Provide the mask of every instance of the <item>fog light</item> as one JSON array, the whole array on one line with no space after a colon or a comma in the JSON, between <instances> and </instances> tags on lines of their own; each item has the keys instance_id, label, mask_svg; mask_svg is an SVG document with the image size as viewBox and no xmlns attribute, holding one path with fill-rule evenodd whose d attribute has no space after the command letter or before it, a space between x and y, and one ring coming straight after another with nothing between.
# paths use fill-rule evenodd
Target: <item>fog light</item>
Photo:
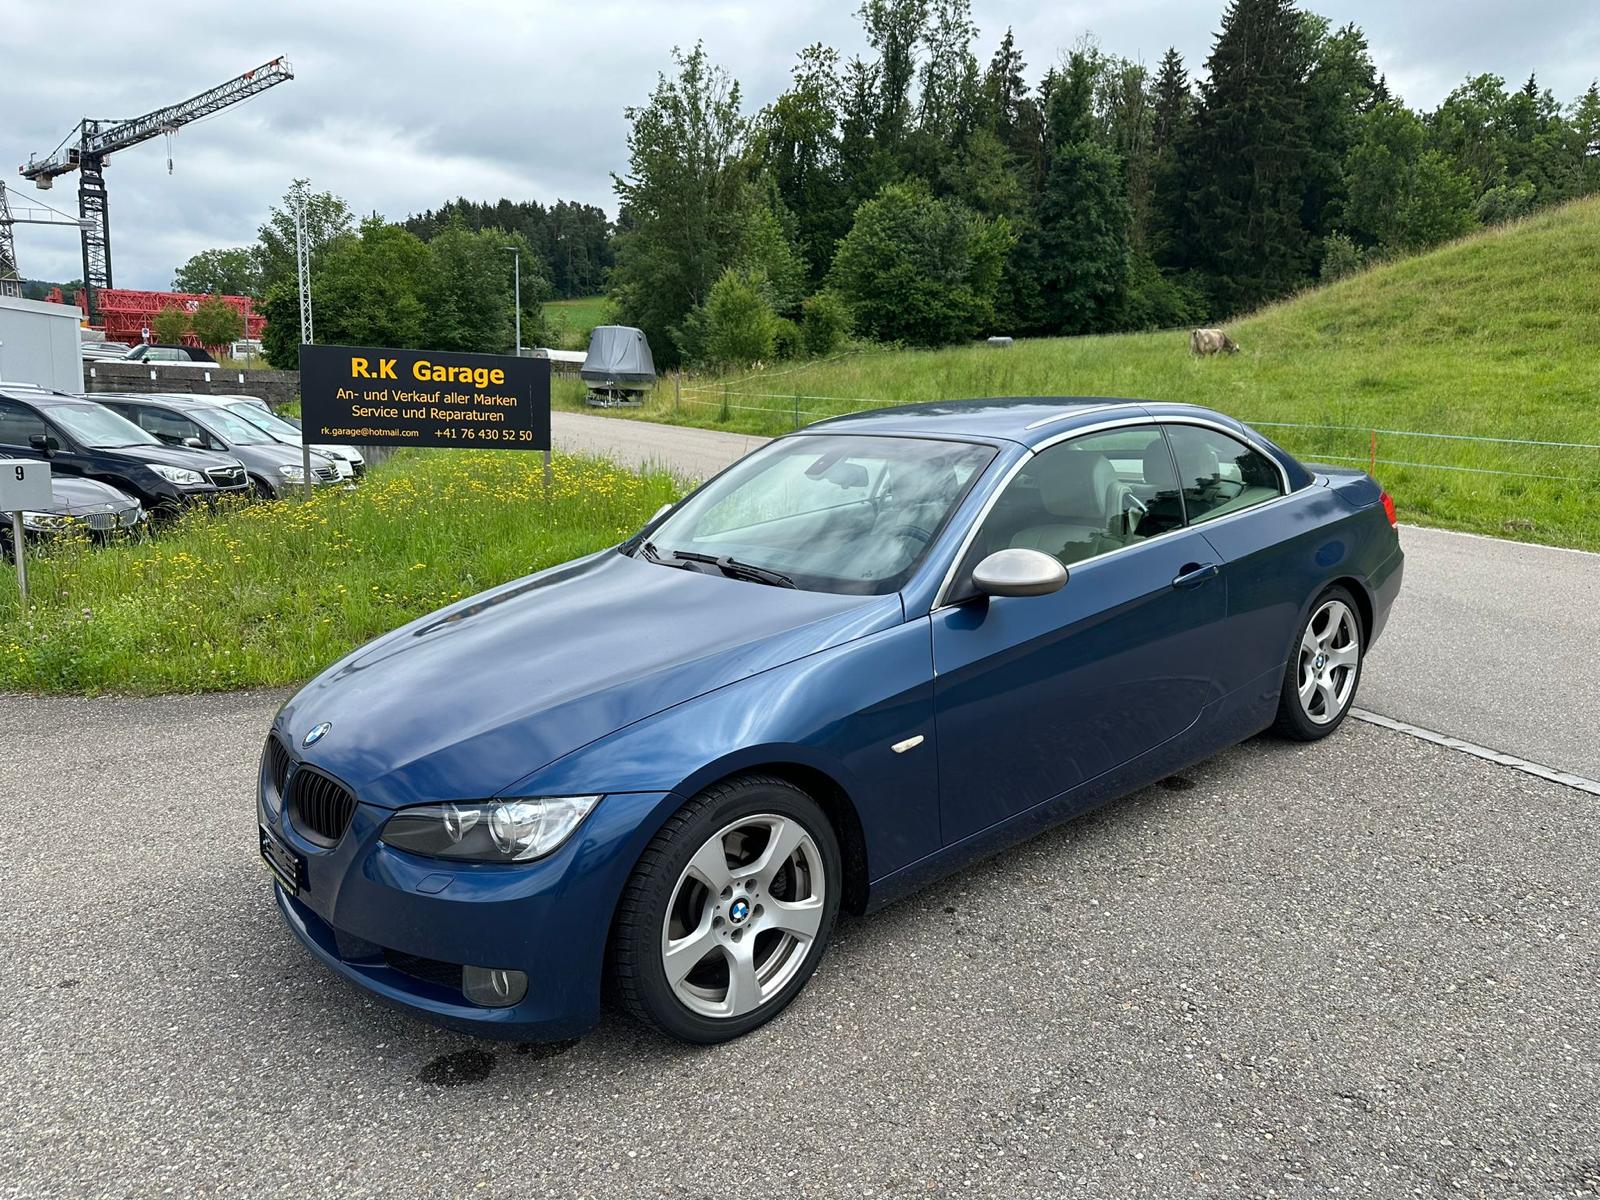
<instances>
[{"instance_id":1,"label":"fog light","mask_svg":"<svg viewBox=\"0 0 1600 1200\"><path fill-rule=\"evenodd\" d=\"M527 976L521 971L496 968L485 968L468 965L463 968L462 989L467 1001L486 1007L508 1007L519 1003L525 996L527 989Z\"/></svg>"}]
</instances>

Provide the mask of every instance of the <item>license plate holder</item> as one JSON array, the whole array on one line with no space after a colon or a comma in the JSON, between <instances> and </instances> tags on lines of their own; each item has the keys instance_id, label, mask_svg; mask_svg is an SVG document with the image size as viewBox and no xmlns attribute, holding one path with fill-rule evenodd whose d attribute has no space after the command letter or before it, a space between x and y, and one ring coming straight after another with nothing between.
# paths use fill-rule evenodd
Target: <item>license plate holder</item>
<instances>
[{"instance_id":1,"label":"license plate holder","mask_svg":"<svg viewBox=\"0 0 1600 1200\"><path fill-rule=\"evenodd\" d=\"M303 881L305 861L301 855L276 836L263 825L259 827L260 854L266 868L291 896L297 895Z\"/></svg>"}]
</instances>

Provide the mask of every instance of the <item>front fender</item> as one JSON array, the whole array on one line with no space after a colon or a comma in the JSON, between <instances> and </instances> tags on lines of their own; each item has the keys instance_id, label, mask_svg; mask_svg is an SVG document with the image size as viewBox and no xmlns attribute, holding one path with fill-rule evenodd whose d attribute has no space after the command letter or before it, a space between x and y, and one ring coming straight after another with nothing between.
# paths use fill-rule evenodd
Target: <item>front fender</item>
<instances>
[{"instance_id":1,"label":"front fender","mask_svg":"<svg viewBox=\"0 0 1600 1200\"><path fill-rule=\"evenodd\" d=\"M705 694L612 733L566 755L507 789L507 796L656 792L688 797L729 774L775 764L800 764L830 776L852 801L862 822L869 878L878 878L939 848L940 841L929 621L924 617L775 668ZM899 754L892 745L922 735L923 742Z\"/></svg>"}]
</instances>

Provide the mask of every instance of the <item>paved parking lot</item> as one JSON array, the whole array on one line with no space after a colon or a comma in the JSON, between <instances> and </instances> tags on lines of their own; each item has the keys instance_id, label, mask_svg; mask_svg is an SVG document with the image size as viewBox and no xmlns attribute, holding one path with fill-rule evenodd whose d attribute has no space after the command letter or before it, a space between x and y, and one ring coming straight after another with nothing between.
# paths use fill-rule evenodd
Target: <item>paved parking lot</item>
<instances>
[{"instance_id":1,"label":"paved parking lot","mask_svg":"<svg viewBox=\"0 0 1600 1200\"><path fill-rule=\"evenodd\" d=\"M1579 1196L1600 1194L1600 865L1600 810L1594 797L1355 722L1315 748L1260 739L867 919L847 922L812 986L780 1021L729 1047L687 1050L615 1017L575 1046L514 1048L443 1033L376 1006L313 964L279 923L255 858L251 790L256 752L276 695L127 701L0 698L0 727L10 731L0 770L0 1196L909 1196Z\"/></svg>"}]
</instances>

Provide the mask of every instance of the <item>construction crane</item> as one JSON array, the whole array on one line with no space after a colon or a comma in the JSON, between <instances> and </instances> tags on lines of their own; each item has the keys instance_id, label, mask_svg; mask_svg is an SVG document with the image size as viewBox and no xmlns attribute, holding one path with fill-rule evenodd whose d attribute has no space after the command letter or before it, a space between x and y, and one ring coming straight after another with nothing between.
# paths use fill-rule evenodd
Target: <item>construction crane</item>
<instances>
[{"instance_id":1,"label":"construction crane","mask_svg":"<svg viewBox=\"0 0 1600 1200\"><path fill-rule=\"evenodd\" d=\"M82 227L81 220L46 205L33 205L13 207L10 203L5 183L0 180L0 296L21 297L23 290L23 281L17 265L13 228L14 224L43 224Z\"/></svg>"},{"instance_id":2,"label":"construction crane","mask_svg":"<svg viewBox=\"0 0 1600 1200\"><path fill-rule=\"evenodd\" d=\"M41 189L51 188L56 178L74 171L79 172L79 217L82 227L83 274L91 322L98 317L97 292L113 284L104 166L109 155L163 134L170 136L183 126L216 113L294 77L287 59L280 57L187 100L128 120L83 119L46 159L32 158L18 170Z\"/></svg>"}]
</instances>

